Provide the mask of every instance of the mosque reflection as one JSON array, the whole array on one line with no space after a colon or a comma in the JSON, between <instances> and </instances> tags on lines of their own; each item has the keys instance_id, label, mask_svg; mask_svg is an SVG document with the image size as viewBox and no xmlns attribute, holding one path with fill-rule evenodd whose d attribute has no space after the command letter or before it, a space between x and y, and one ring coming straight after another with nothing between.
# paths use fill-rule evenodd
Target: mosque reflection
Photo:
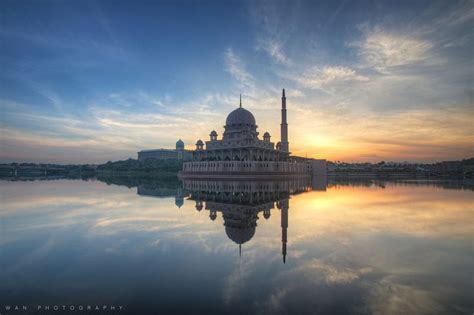
<instances>
[{"instance_id":1,"label":"mosque reflection","mask_svg":"<svg viewBox=\"0 0 474 315\"><path fill-rule=\"evenodd\" d=\"M220 180L201 180L193 179L183 180L180 186L176 188L160 187L155 187L148 185L138 185L137 192L140 196L167 197L175 196L175 205L180 209L186 199L194 202L196 211L209 211L210 220L215 221L220 212L224 222L225 232L229 239L239 246L239 254L241 254L242 245L250 241L254 237L259 218L269 219L273 212L279 212L281 227L282 257L284 263L286 262L289 201L292 195L298 194L314 190L326 190L326 181L313 181L307 177L285 180L244 181Z\"/></svg>"}]
</instances>

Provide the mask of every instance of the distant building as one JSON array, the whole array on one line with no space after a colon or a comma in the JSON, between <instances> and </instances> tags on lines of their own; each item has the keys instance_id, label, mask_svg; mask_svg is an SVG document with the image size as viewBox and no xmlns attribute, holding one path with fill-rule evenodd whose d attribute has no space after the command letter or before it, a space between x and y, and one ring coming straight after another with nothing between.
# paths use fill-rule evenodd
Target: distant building
<instances>
[{"instance_id":1,"label":"distant building","mask_svg":"<svg viewBox=\"0 0 474 315\"><path fill-rule=\"evenodd\" d=\"M180 139L176 143L176 149L162 149L164 148L149 150L143 150L137 153L139 161L143 161L147 159L172 160L182 160L187 161L192 159L193 154L191 150L185 150L184 146L184 142Z\"/></svg>"}]
</instances>

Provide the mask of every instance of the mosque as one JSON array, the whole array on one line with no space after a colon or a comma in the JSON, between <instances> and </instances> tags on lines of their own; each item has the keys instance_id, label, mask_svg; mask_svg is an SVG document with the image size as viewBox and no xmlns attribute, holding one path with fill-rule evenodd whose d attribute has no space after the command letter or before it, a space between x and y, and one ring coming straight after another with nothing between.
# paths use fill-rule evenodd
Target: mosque
<instances>
[{"instance_id":1,"label":"mosque","mask_svg":"<svg viewBox=\"0 0 474 315\"><path fill-rule=\"evenodd\" d=\"M253 114L242 106L242 101L240 97L240 103L238 108L234 110L227 116L222 139L218 140L218 133L214 130L210 132L210 140L206 142L206 149L201 139L196 142L196 149L193 153L193 160L198 161L284 161L288 160L289 154L288 131L288 127L286 119L286 102L285 91L283 88L282 97L282 111L281 134L281 141L276 144L272 142L270 134L266 131L263 135L263 140L258 138L259 134L255 118Z\"/></svg>"},{"instance_id":2,"label":"mosque","mask_svg":"<svg viewBox=\"0 0 474 315\"><path fill-rule=\"evenodd\" d=\"M210 219L215 222L218 212L221 213L227 237L239 246L239 256L243 245L251 240L255 234L260 213L266 221L270 218L272 210L280 210L281 238L281 251L283 262L286 263L288 238L287 239L289 202L290 196L312 190L311 185L311 180L306 177L302 177L289 180L277 181L241 181L188 179L183 181L183 189L189 192L189 200L195 201L195 207L197 211L208 210Z\"/></svg>"},{"instance_id":3,"label":"mosque","mask_svg":"<svg viewBox=\"0 0 474 315\"><path fill-rule=\"evenodd\" d=\"M282 89L281 108L280 141L275 144L271 140L271 136L267 131L263 135L263 139L259 138L258 128L254 115L248 110L242 107L241 97L239 107L231 112L226 119L222 139L218 139L218 133L214 130L210 132L209 140L204 143L200 138L196 143L196 147L192 154L192 161L183 163L183 168L179 175L182 178L216 178L239 177L247 178L254 177L273 177L310 176L314 168L314 162L300 161L291 157L289 148L287 114L285 90Z\"/></svg>"},{"instance_id":4,"label":"mosque","mask_svg":"<svg viewBox=\"0 0 474 315\"><path fill-rule=\"evenodd\" d=\"M146 197L165 198L174 197L176 208L180 208L184 205L185 200L194 201L196 211L201 212L208 212L209 219L213 222L223 222L225 233L229 239L238 246L239 255L241 254L242 246L251 241L255 234L258 223L267 221L275 212L279 212L281 231L281 252L284 264L286 262L288 241L287 237L289 216L290 200L291 196L314 190L321 190L322 187L314 186L314 182L308 177L298 177L290 179L264 180L221 180L183 179L182 184L177 187L172 183L146 182L139 184L137 188L137 194ZM218 219L219 215L223 220Z\"/></svg>"}]
</instances>

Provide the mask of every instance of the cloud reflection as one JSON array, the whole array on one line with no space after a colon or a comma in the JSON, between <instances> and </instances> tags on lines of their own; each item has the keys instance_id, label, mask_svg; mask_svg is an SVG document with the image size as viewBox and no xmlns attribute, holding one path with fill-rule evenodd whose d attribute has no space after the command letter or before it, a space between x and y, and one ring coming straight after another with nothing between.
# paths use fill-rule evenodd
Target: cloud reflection
<instances>
[{"instance_id":1,"label":"cloud reflection","mask_svg":"<svg viewBox=\"0 0 474 315\"><path fill-rule=\"evenodd\" d=\"M137 195L135 189L106 185L100 182L62 181L0 183L3 200L1 212L2 232L1 250L13 253L2 258L2 273L8 285L15 286L13 279L21 273L43 279L36 266L48 266L50 257L63 261L64 275L73 287L82 267L82 273L91 274L93 269L114 266L104 273L114 278L116 270L127 270L127 281L113 280L116 286L136 285L141 288L145 280L172 274L180 278L179 282L208 281L208 290L214 292L212 297L220 310L245 306L250 313L281 313L313 311L328 313L438 314L466 311L470 304L465 296L471 287L466 273L472 266L471 244L474 196L471 191L443 189L439 187L402 184L391 184L358 186L337 184L329 186L326 192L312 192L295 195L290 199L288 234L288 257L286 266L281 263L281 243L280 210L274 208L268 220L258 219L254 238L244 245L240 259L237 247L224 233L222 216L211 222L207 211L195 211L194 202L187 200L180 209L174 206L174 198L144 198ZM159 291L161 282L153 282L149 285ZM25 278L17 278L18 285L25 285ZM10 249L24 243L16 253ZM171 278L165 285L175 287ZM112 293L120 296L119 290L111 289ZM72 243L75 249L68 249Z\"/></svg>"}]
</instances>

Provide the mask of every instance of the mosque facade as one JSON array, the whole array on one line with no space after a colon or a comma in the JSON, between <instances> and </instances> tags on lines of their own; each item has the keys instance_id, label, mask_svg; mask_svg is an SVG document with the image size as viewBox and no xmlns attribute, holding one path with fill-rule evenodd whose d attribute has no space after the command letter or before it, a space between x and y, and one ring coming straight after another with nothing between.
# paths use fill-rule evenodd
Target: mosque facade
<instances>
[{"instance_id":1,"label":"mosque facade","mask_svg":"<svg viewBox=\"0 0 474 315\"><path fill-rule=\"evenodd\" d=\"M272 141L269 132L265 132L262 138L259 137L258 127L254 115L248 110L242 107L242 99L238 107L227 116L221 140L215 129L209 133L209 140L204 142L200 138L196 143L196 147L192 154L192 161L183 164L183 169L180 173L180 177L201 177L206 178L224 176L282 176L311 174L311 164L299 162L291 158L288 139L288 130L285 89L282 89L281 108L280 141L276 143Z\"/></svg>"}]
</instances>

